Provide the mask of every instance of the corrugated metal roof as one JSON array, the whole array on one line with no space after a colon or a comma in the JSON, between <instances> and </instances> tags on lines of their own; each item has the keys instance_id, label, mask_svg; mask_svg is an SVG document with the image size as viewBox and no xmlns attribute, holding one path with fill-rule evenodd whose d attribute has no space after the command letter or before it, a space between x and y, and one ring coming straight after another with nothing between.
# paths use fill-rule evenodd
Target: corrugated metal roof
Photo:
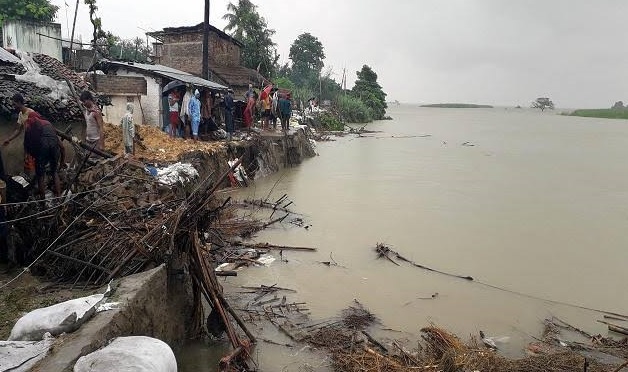
<instances>
[{"instance_id":1,"label":"corrugated metal roof","mask_svg":"<svg viewBox=\"0 0 628 372\"><path fill-rule=\"evenodd\" d=\"M0 61L12 63L20 63L20 59L7 51L3 48L0 47Z\"/></svg>"},{"instance_id":2,"label":"corrugated metal roof","mask_svg":"<svg viewBox=\"0 0 628 372\"><path fill-rule=\"evenodd\" d=\"M107 61L104 63L114 66L122 67L135 70L144 71L175 80L178 80L183 82L216 90L227 90L228 88L222 85L193 75L176 69L161 65L157 65L137 63L131 63L115 61Z\"/></svg>"}]
</instances>

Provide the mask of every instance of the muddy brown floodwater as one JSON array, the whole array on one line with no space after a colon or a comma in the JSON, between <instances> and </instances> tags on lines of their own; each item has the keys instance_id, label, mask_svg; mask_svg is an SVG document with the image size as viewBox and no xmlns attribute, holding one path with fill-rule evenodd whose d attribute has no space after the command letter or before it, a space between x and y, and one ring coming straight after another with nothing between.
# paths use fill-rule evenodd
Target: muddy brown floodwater
<instances>
[{"instance_id":1,"label":"muddy brown floodwater","mask_svg":"<svg viewBox=\"0 0 628 372\"><path fill-rule=\"evenodd\" d=\"M369 129L383 131L368 138L347 137L317 145L320 156L305 161L302 165L261 180L237 196L264 198L280 178L271 195L278 197L286 193L311 227L307 230L288 224L262 233L256 241L319 248L317 253L284 252L287 263L276 261L269 267L252 268L226 281L227 286L273 284L298 290L292 299L307 302L314 319L335 316L357 298L382 320L383 326L403 332L373 331L381 337L416 339L420 328L433 322L465 338L482 330L488 335L511 337L500 352L515 357L523 354L525 345L542 332L542 320L553 314L593 334L607 335L606 327L594 321L602 317L595 312L542 299L624 313L628 312L628 298L623 291L628 275L625 265L628 259L628 173L625 168L628 151L628 125L627 121L569 117L523 109L433 109L404 105L389 108L393 120L370 124ZM291 350L262 343L255 353L262 371L329 370L326 358L304 349ZM378 259L372 248L381 241L408 258L424 266L476 279L468 281ZM192 347L193 353L180 353L181 371L212 371L216 363L211 354ZM329 261L330 253L342 267L327 267L318 261ZM528 297L489 287L480 282L532 296ZM285 342L282 335L270 330L267 336ZM191 360L209 367L187 367ZM417 299L439 293L434 300Z\"/></svg>"}]
</instances>

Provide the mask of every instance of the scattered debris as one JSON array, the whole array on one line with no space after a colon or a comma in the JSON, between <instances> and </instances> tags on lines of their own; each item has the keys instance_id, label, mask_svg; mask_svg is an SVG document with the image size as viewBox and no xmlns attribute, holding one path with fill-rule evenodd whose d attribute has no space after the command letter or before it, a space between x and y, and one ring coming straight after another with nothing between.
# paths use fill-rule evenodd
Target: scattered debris
<instances>
[{"instance_id":1,"label":"scattered debris","mask_svg":"<svg viewBox=\"0 0 628 372\"><path fill-rule=\"evenodd\" d=\"M191 164L178 162L162 168L157 168L157 178L160 183L167 185L173 185L177 183L185 184L190 182L195 179L199 176L198 172Z\"/></svg>"},{"instance_id":2,"label":"scattered debris","mask_svg":"<svg viewBox=\"0 0 628 372\"><path fill-rule=\"evenodd\" d=\"M391 249L383 243L377 243L375 249L378 254L378 259L383 257L398 266L400 266L392 257L396 258L402 261L410 264L415 267L434 272L445 275L467 280L471 281L475 280L470 276L465 276L454 274L449 273L438 270L422 265L416 263L408 259L396 252Z\"/></svg>"}]
</instances>

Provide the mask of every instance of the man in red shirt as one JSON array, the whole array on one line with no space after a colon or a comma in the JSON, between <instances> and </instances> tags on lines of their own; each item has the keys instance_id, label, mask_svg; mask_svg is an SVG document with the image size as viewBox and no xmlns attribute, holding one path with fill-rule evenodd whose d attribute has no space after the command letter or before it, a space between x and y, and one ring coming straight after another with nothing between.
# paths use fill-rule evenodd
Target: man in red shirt
<instances>
[{"instance_id":1,"label":"man in red shirt","mask_svg":"<svg viewBox=\"0 0 628 372\"><path fill-rule=\"evenodd\" d=\"M63 164L65 159L65 153L64 148L51 123L43 118L40 114L26 107L23 96L19 94L15 94L12 99L14 107L26 115L28 115L24 125L25 132L24 137L24 145L25 151L32 155L35 159L35 173L41 198L45 197L45 180L46 166L49 165L50 173L53 178L54 184L54 195L59 197L61 193L61 189L60 180L57 171L60 163Z\"/></svg>"}]
</instances>

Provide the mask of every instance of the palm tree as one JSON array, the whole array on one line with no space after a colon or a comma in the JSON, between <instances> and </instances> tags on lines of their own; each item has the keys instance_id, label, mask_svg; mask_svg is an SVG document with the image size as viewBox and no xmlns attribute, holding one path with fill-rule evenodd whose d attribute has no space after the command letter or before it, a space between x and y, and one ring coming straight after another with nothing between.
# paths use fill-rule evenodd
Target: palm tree
<instances>
[{"instance_id":1,"label":"palm tree","mask_svg":"<svg viewBox=\"0 0 628 372\"><path fill-rule=\"evenodd\" d=\"M256 69L260 65L259 73L266 76L271 76L273 67L278 58L276 51L276 44L272 41L272 37L275 33L274 29L269 29L266 21L257 11L257 6L253 4L250 0L238 0L237 4L229 3L227 7L228 12L222 18L227 21L227 25L224 29L225 32L229 32L231 36L243 43L241 58L241 63L248 68Z\"/></svg>"},{"instance_id":2,"label":"palm tree","mask_svg":"<svg viewBox=\"0 0 628 372\"><path fill-rule=\"evenodd\" d=\"M238 0L237 6L230 2L227 7L227 12L222 18L228 22L223 31L230 32L233 37L239 40L242 40L244 36L250 33L251 26L257 23L259 16L256 11L256 6L249 0Z\"/></svg>"}]
</instances>

